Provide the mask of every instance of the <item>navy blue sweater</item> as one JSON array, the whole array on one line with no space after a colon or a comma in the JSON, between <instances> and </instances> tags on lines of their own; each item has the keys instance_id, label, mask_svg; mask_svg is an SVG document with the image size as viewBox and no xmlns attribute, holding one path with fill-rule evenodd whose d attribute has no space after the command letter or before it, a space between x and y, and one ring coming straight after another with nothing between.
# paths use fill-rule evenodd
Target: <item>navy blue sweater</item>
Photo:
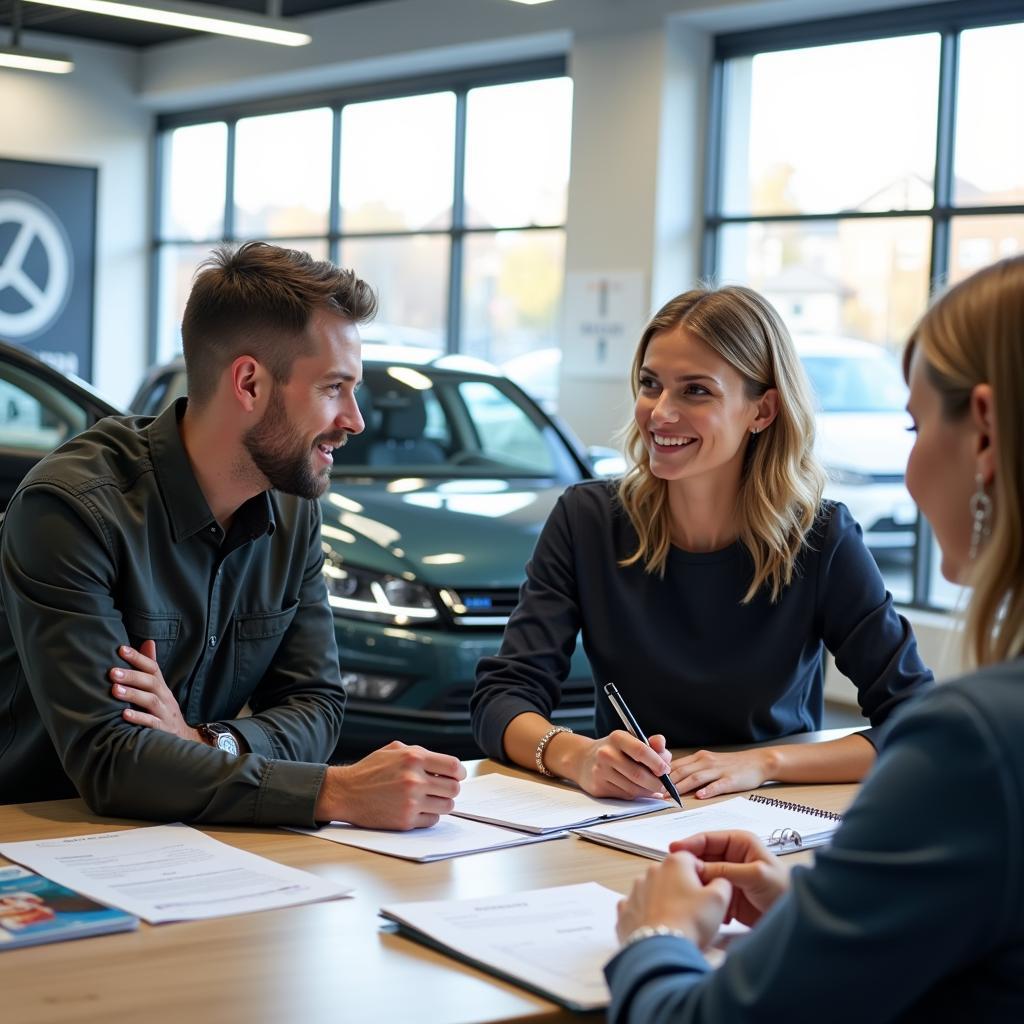
<instances>
[{"instance_id":1,"label":"navy blue sweater","mask_svg":"<svg viewBox=\"0 0 1024 1024\"><path fill-rule=\"evenodd\" d=\"M843 504L824 502L796 566L794 579L774 604L765 588L747 605L741 603L754 572L750 554L741 542L708 554L671 548L663 579L636 565L624 569L617 564L636 550L637 537L609 481L590 481L569 488L552 511L536 546L518 604L507 625L499 654L480 660L471 707L475 739L489 757L504 759L502 739L510 720L529 710L548 717L556 706L579 633L596 679L597 735L622 727L603 692L603 684L614 681L645 731L665 734L670 746L695 747L766 741L821 727L823 710L822 644L834 654L839 670L857 685L859 704L872 726L879 726L903 699L931 682L907 621L897 614L858 527Z\"/></svg>"},{"instance_id":2,"label":"navy blue sweater","mask_svg":"<svg viewBox=\"0 0 1024 1024\"><path fill-rule=\"evenodd\" d=\"M790 890L746 937L731 945L726 964L714 973L692 943L667 936L641 940L620 953L606 968L613 997L608 1019L614 1024L694 1024L717 1022L768 1024L785 1021L873 1022L1018 1022L1024 1020L1024 872L1024 660L1018 659L937 688L896 715L872 772L829 848L818 851L814 869L795 868Z\"/></svg>"}]
</instances>

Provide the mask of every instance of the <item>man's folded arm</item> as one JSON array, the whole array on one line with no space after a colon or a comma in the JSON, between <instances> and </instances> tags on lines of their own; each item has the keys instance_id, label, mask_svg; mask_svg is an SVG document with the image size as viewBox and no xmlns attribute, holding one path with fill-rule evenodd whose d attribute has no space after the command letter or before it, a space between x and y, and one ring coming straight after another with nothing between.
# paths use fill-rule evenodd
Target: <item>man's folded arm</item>
<instances>
[{"instance_id":1,"label":"man's folded arm","mask_svg":"<svg viewBox=\"0 0 1024 1024\"><path fill-rule=\"evenodd\" d=\"M214 748L125 722L120 714L127 704L112 697L107 672L115 662L117 647L129 642L120 611L115 605L117 562L114 539L88 501L54 483L36 484L17 493L8 510L0 544L4 604L27 684L66 773L95 813L148 819L268 824L313 824L313 810L325 769L323 764L279 762L254 753L235 758Z\"/></svg>"}]
</instances>

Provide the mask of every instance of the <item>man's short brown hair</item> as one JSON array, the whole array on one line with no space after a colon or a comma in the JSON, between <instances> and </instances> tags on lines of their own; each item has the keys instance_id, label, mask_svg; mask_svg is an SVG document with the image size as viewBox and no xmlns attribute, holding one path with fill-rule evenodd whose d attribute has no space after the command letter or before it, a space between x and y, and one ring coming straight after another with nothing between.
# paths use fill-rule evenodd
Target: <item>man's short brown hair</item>
<instances>
[{"instance_id":1,"label":"man's short brown hair","mask_svg":"<svg viewBox=\"0 0 1024 1024\"><path fill-rule=\"evenodd\" d=\"M250 354L266 365L277 382L287 382L295 357L312 352L306 332L315 309L327 308L357 324L371 320L377 311L377 301L371 287L352 272L326 261L314 260L308 253L251 240L234 250L228 245L217 247L198 269L184 313L182 335L190 402L202 406L214 393L221 371L240 355Z\"/></svg>"}]
</instances>

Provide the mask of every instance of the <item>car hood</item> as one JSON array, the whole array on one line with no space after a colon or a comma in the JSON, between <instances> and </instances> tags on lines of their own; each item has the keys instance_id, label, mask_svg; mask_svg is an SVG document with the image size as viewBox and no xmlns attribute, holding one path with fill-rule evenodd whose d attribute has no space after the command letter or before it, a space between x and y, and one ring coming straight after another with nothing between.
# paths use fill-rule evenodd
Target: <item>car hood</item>
<instances>
[{"instance_id":1,"label":"car hood","mask_svg":"<svg viewBox=\"0 0 1024 1024\"><path fill-rule=\"evenodd\" d=\"M549 481L460 479L387 481L358 478L333 479L330 492L321 499L324 540L346 561L374 570L396 574L412 572L418 580L440 586L513 587L522 583L524 566L531 555L537 536L566 485Z\"/></svg>"},{"instance_id":2,"label":"car hood","mask_svg":"<svg viewBox=\"0 0 1024 1024\"><path fill-rule=\"evenodd\" d=\"M910 419L904 412L884 413L819 413L816 422L817 429L816 452L819 458L827 467L848 469L867 474L904 474L914 436L906 430Z\"/></svg>"}]
</instances>

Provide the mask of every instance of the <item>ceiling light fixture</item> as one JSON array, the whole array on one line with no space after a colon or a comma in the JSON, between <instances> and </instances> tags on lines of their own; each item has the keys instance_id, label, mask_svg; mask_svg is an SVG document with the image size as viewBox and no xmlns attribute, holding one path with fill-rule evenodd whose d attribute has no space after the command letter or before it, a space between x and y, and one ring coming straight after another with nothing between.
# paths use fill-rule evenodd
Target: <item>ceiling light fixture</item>
<instances>
[{"instance_id":1,"label":"ceiling light fixture","mask_svg":"<svg viewBox=\"0 0 1024 1024\"><path fill-rule=\"evenodd\" d=\"M113 16L202 32L218 34L287 46L303 46L313 41L309 35L293 30L287 20L240 12L228 8L179 0L148 0L144 3L124 3L113 0L28 0L30 2L88 13Z\"/></svg>"},{"instance_id":2,"label":"ceiling light fixture","mask_svg":"<svg viewBox=\"0 0 1024 1024\"><path fill-rule=\"evenodd\" d=\"M63 74L71 72L74 67L73 61L68 57L61 54L50 53L26 49L19 45L22 25L20 0L14 0L11 15L11 38L9 47L0 47L0 66L14 69Z\"/></svg>"},{"instance_id":3,"label":"ceiling light fixture","mask_svg":"<svg viewBox=\"0 0 1024 1024\"><path fill-rule=\"evenodd\" d=\"M527 5L535 5L544 3L551 2L551 0L512 0L515 2Z\"/></svg>"}]
</instances>

